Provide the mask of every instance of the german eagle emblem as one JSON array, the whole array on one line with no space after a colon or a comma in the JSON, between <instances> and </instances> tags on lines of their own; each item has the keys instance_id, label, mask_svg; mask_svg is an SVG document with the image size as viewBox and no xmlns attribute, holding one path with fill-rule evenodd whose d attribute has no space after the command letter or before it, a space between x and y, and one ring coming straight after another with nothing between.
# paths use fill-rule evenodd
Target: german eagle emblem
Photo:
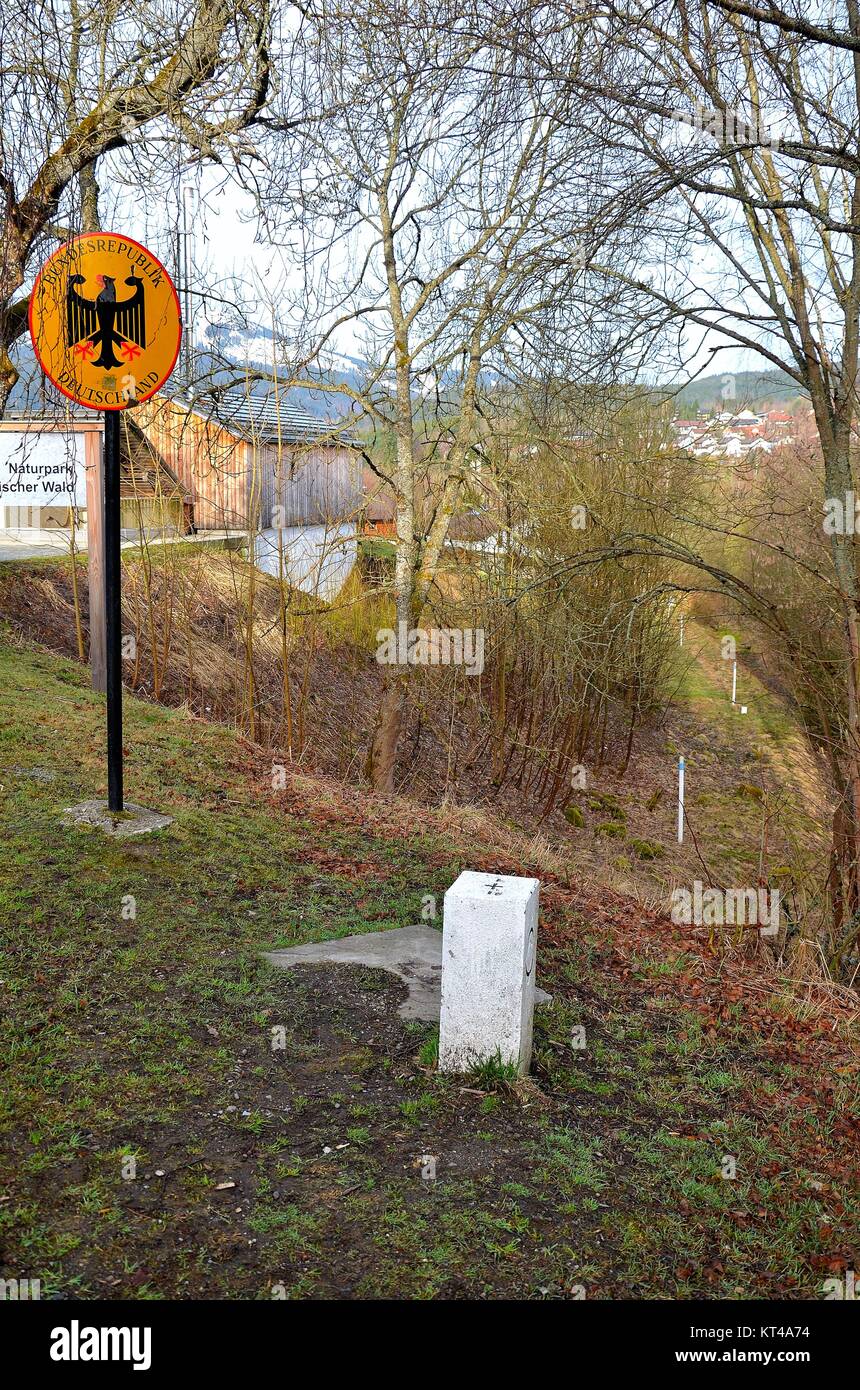
<instances>
[{"instance_id":1,"label":"german eagle emblem","mask_svg":"<svg viewBox=\"0 0 860 1390\"><path fill-rule=\"evenodd\" d=\"M67 344L79 357L95 366L111 369L133 362L146 345L144 286L142 279L132 274L123 282L132 288L132 294L119 302L116 296L115 277L103 274L95 277L100 289L95 299L84 298L77 287L85 282L85 276L77 274L69 278L66 300ZM115 348L121 355L119 359L115 354ZM93 357L97 347L100 353Z\"/></svg>"}]
</instances>

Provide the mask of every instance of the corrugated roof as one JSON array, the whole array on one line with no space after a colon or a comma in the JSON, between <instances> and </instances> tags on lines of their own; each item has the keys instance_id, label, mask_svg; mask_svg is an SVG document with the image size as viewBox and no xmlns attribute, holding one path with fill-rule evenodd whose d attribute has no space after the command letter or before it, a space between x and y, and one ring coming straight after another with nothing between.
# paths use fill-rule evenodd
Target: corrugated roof
<instances>
[{"instance_id":1,"label":"corrugated roof","mask_svg":"<svg viewBox=\"0 0 860 1390\"><path fill-rule=\"evenodd\" d=\"M327 435L334 442L350 443L352 438L348 429L340 428L292 403L284 392L278 396L273 392L265 396L248 395L238 391L228 391L215 398L196 398L189 401L183 396L176 397L177 403L216 421L235 434L269 443L308 443Z\"/></svg>"},{"instance_id":2,"label":"corrugated roof","mask_svg":"<svg viewBox=\"0 0 860 1390\"><path fill-rule=\"evenodd\" d=\"M190 498L190 493L164 459L128 415L123 421L129 427L120 431L120 492L122 497L138 497L153 496Z\"/></svg>"}]
</instances>

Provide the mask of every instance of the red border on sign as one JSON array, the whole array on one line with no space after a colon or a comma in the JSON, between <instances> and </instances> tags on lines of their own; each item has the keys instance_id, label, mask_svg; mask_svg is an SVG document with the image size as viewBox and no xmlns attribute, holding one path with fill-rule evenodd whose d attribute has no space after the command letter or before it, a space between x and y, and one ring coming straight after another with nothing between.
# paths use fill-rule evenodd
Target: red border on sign
<instances>
[{"instance_id":1,"label":"red border on sign","mask_svg":"<svg viewBox=\"0 0 860 1390\"><path fill-rule=\"evenodd\" d=\"M170 275L162 263L147 247L128 236L114 232L81 233L65 243L44 262L35 279L28 306L28 329L35 356L42 372L57 390L83 408L98 411L123 411L148 400L160 390L172 374L179 356L184 328L178 293ZM78 241L89 240L95 237L110 238L130 244L142 251L161 269L173 295L177 310L179 331L175 353L167 373L155 387L145 395L121 405L92 405L81 400L71 392L59 385L45 366L40 355L33 329L33 314L36 290L43 273L50 263Z\"/></svg>"}]
</instances>

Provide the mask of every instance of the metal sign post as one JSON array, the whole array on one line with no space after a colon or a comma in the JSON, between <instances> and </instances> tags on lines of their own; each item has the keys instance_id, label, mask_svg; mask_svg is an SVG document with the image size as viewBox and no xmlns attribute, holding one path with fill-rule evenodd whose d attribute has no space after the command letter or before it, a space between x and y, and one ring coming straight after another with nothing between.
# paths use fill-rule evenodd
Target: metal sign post
<instances>
[{"instance_id":1,"label":"metal sign post","mask_svg":"<svg viewBox=\"0 0 860 1390\"><path fill-rule=\"evenodd\" d=\"M107 410L104 414L104 515L106 646L108 809L112 812L123 812L122 687L121 578L120 535L120 430L119 413Z\"/></svg>"}]
</instances>

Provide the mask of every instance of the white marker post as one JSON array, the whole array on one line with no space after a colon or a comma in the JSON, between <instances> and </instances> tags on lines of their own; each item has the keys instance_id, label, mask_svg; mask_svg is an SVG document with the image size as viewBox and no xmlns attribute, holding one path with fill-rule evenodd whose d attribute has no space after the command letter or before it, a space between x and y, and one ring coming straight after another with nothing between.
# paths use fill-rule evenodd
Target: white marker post
<instances>
[{"instance_id":1,"label":"white marker post","mask_svg":"<svg viewBox=\"0 0 860 1390\"><path fill-rule=\"evenodd\" d=\"M678 763L678 815L677 838L679 844L683 843L684 819L685 772L685 758L681 756Z\"/></svg>"},{"instance_id":2,"label":"white marker post","mask_svg":"<svg viewBox=\"0 0 860 1390\"><path fill-rule=\"evenodd\" d=\"M733 661L732 684L732 689L731 702L732 706L736 706L737 678L737 663L735 658Z\"/></svg>"},{"instance_id":3,"label":"white marker post","mask_svg":"<svg viewBox=\"0 0 860 1390\"><path fill-rule=\"evenodd\" d=\"M683 647L684 639L684 614L681 612L679 619L679 645Z\"/></svg>"},{"instance_id":4,"label":"white marker post","mask_svg":"<svg viewBox=\"0 0 860 1390\"><path fill-rule=\"evenodd\" d=\"M531 1061L539 891L538 879L465 871L447 891L444 900L439 1060L439 1071L461 1073L482 1062L498 1057L503 1063L515 1065L520 1075L527 1074Z\"/></svg>"}]
</instances>

